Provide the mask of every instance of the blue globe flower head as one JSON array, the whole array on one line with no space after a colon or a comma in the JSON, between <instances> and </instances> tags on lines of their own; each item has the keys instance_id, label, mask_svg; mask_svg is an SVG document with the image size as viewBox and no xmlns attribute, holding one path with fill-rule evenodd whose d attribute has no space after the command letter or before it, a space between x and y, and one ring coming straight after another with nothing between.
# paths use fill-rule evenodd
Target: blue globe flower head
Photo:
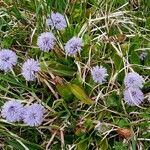
<instances>
[{"instance_id":1,"label":"blue globe flower head","mask_svg":"<svg viewBox=\"0 0 150 150\"><path fill-rule=\"evenodd\" d=\"M66 54L70 56L71 55L75 55L76 53L81 51L81 47L83 46L82 39L78 37L74 37L72 38L66 43L64 48L66 53Z\"/></svg>"},{"instance_id":2,"label":"blue globe flower head","mask_svg":"<svg viewBox=\"0 0 150 150\"><path fill-rule=\"evenodd\" d=\"M127 104L133 106L138 106L142 103L144 99L144 95L140 89L138 88L130 87L126 89L125 88L124 95L124 99Z\"/></svg>"},{"instance_id":3,"label":"blue globe flower head","mask_svg":"<svg viewBox=\"0 0 150 150\"><path fill-rule=\"evenodd\" d=\"M54 28L58 30L62 30L66 28L67 26L67 24L64 16L61 14L57 12L55 14L53 11L46 21L46 22L49 27L50 25L53 30Z\"/></svg>"},{"instance_id":4,"label":"blue globe flower head","mask_svg":"<svg viewBox=\"0 0 150 150\"><path fill-rule=\"evenodd\" d=\"M37 44L41 51L47 52L54 49L54 47L56 43L56 39L52 32L45 32L43 33L39 36L37 40Z\"/></svg>"},{"instance_id":5,"label":"blue globe flower head","mask_svg":"<svg viewBox=\"0 0 150 150\"><path fill-rule=\"evenodd\" d=\"M106 68L105 68L101 66L97 66L99 65L96 66L91 69L91 73L92 77L95 82L96 83L101 84L106 81L107 76L108 76Z\"/></svg>"},{"instance_id":6,"label":"blue globe flower head","mask_svg":"<svg viewBox=\"0 0 150 150\"><path fill-rule=\"evenodd\" d=\"M29 59L23 63L22 68L22 73L23 77L27 80L25 81L35 81L37 73L40 71L40 66L39 62L31 58L32 59Z\"/></svg>"},{"instance_id":7,"label":"blue globe flower head","mask_svg":"<svg viewBox=\"0 0 150 150\"><path fill-rule=\"evenodd\" d=\"M124 82L124 83L126 87L126 88L133 87L138 88L142 88L144 83L144 81L143 77L139 75L140 74L133 72L128 73L125 77Z\"/></svg>"},{"instance_id":8,"label":"blue globe flower head","mask_svg":"<svg viewBox=\"0 0 150 150\"><path fill-rule=\"evenodd\" d=\"M10 100L12 101L8 101L3 105L2 109L1 114L4 119L5 117L7 121L10 122L16 122L21 120L22 118L23 105L19 102L14 100Z\"/></svg>"},{"instance_id":9,"label":"blue globe flower head","mask_svg":"<svg viewBox=\"0 0 150 150\"><path fill-rule=\"evenodd\" d=\"M23 120L25 124L27 124L29 126L34 127L32 126L37 126L41 125L44 119L44 107L42 105L38 104L34 103L36 104L29 105L31 106L26 106L25 108Z\"/></svg>"},{"instance_id":10,"label":"blue globe flower head","mask_svg":"<svg viewBox=\"0 0 150 150\"><path fill-rule=\"evenodd\" d=\"M12 69L14 65L15 66L17 62L17 57L16 53L11 50L7 49L2 49L0 52L0 70L2 70L6 72Z\"/></svg>"}]
</instances>

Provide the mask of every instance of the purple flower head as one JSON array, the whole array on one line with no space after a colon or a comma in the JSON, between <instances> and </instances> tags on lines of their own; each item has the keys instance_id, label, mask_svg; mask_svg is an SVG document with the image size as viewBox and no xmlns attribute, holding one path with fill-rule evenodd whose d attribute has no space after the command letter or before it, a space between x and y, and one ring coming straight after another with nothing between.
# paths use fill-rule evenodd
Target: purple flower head
<instances>
[{"instance_id":1,"label":"purple flower head","mask_svg":"<svg viewBox=\"0 0 150 150\"><path fill-rule=\"evenodd\" d=\"M41 51L48 52L50 50L54 49L54 47L56 43L56 39L54 35L52 34L54 33L49 32L45 32L43 33L38 37L37 44Z\"/></svg>"},{"instance_id":2,"label":"purple flower head","mask_svg":"<svg viewBox=\"0 0 150 150\"><path fill-rule=\"evenodd\" d=\"M3 105L2 109L1 114L4 119L5 117L7 121L12 122L20 121L22 117L23 106L20 102L13 100L7 102Z\"/></svg>"},{"instance_id":3,"label":"purple flower head","mask_svg":"<svg viewBox=\"0 0 150 150\"><path fill-rule=\"evenodd\" d=\"M23 119L24 123L30 126L37 126L41 125L44 119L44 109L42 105L38 104L33 104L29 106L26 106L24 115Z\"/></svg>"},{"instance_id":4,"label":"purple flower head","mask_svg":"<svg viewBox=\"0 0 150 150\"><path fill-rule=\"evenodd\" d=\"M39 62L33 59L29 59L23 63L22 68L22 74L27 81L34 81L36 79L36 75L39 70L40 70L40 66Z\"/></svg>"},{"instance_id":5,"label":"purple flower head","mask_svg":"<svg viewBox=\"0 0 150 150\"><path fill-rule=\"evenodd\" d=\"M55 28L59 30L62 30L67 27L67 24L64 16L61 14L57 12L58 13L51 13L51 14L46 21L47 25L51 26L51 28Z\"/></svg>"},{"instance_id":6,"label":"purple flower head","mask_svg":"<svg viewBox=\"0 0 150 150\"><path fill-rule=\"evenodd\" d=\"M0 70L4 70L6 72L12 69L12 67L16 65L17 61L17 57L16 53L11 50L7 49L2 49L0 52Z\"/></svg>"},{"instance_id":7,"label":"purple flower head","mask_svg":"<svg viewBox=\"0 0 150 150\"><path fill-rule=\"evenodd\" d=\"M107 71L104 67L100 66L96 66L92 68L91 71L92 77L93 79L96 83L101 84L106 81L106 77L108 76Z\"/></svg>"},{"instance_id":8,"label":"purple flower head","mask_svg":"<svg viewBox=\"0 0 150 150\"><path fill-rule=\"evenodd\" d=\"M125 76L124 83L126 87L126 88L133 87L138 88L142 88L144 83L144 81L143 77L138 74L134 72L131 72L129 73Z\"/></svg>"},{"instance_id":9,"label":"purple flower head","mask_svg":"<svg viewBox=\"0 0 150 150\"><path fill-rule=\"evenodd\" d=\"M83 47L82 39L77 37L74 37L70 39L65 45L65 51L67 55L74 55L78 52L80 52L82 45Z\"/></svg>"},{"instance_id":10,"label":"purple flower head","mask_svg":"<svg viewBox=\"0 0 150 150\"><path fill-rule=\"evenodd\" d=\"M131 87L129 88L127 88L124 92L124 99L127 104L133 106L139 106L143 101L144 100L144 96L142 92L139 88L135 88Z\"/></svg>"}]
</instances>

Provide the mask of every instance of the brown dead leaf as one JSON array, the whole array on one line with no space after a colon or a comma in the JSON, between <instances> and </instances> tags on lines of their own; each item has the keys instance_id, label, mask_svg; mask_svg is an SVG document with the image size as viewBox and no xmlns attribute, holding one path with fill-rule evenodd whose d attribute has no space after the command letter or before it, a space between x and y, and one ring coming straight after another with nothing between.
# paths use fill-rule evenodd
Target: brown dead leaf
<instances>
[{"instance_id":1,"label":"brown dead leaf","mask_svg":"<svg viewBox=\"0 0 150 150\"><path fill-rule=\"evenodd\" d=\"M126 139L130 139L132 135L132 133L131 129L125 128L119 128L116 130L119 136Z\"/></svg>"}]
</instances>

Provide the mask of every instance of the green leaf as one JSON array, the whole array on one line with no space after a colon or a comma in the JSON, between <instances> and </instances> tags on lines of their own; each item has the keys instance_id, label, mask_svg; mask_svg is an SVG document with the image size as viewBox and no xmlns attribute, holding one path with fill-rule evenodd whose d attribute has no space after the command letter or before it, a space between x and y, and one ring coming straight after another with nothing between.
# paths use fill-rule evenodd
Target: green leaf
<instances>
[{"instance_id":1,"label":"green leaf","mask_svg":"<svg viewBox=\"0 0 150 150\"><path fill-rule=\"evenodd\" d=\"M129 43L124 43L120 45L122 46L121 47L123 55L126 55L127 51L128 53L129 47Z\"/></svg>"},{"instance_id":2,"label":"green leaf","mask_svg":"<svg viewBox=\"0 0 150 150\"><path fill-rule=\"evenodd\" d=\"M90 118L89 117L86 121L85 119L85 124L84 122L85 128L87 128L88 131L94 127L93 122L94 121Z\"/></svg>"},{"instance_id":3,"label":"green leaf","mask_svg":"<svg viewBox=\"0 0 150 150\"><path fill-rule=\"evenodd\" d=\"M128 145L127 144L122 142L123 141L119 142L115 141L115 143L113 147L114 150L128 150Z\"/></svg>"},{"instance_id":4,"label":"green leaf","mask_svg":"<svg viewBox=\"0 0 150 150\"><path fill-rule=\"evenodd\" d=\"M91 105L89 104L93 104L93 101L87 96L85 92L82 88L75 84L70 84L69 86L71 90L71 91L76 97L77 98L83 102L83 103L87 104Z\"/></svg>"},{"instance_id":5,"label":"green leaf","mask_svg":"<svg viewBox=\"0 0 150 150\"><path fill-rule=\"evenodd\" d=\"M122 69L123 65L123 61L121 57L116 54L115 53L113 59L115 66L116 70L118 70L118 71Z\"/></svg>"},{"instance_id":6,"label":"green leaf","mask_svg":"<svg viewBox=\"0 0 150 150\"><path fill-rule=\"evenodd\" d=\"M120 118L117 122L115 119L114 123L117 123L118 126L122 128L129 127L129 123L127 119L125 118L121 119Z\"/></svg>"},{"instance_id":7,"label":"green leaf","mask_svg":"<svg viewBox=\"0 0 150 150\"><path fill-rule=\"evenodd\" d=\"M130 62L133 64L140 64L140 59L137 53L138 52L132 51L131 53Z\"/></svg>"},{"instance_id":8,"label":"green leaf","mask_svg":"<svg viewBox=\"0 0 150 150\"><path fill-rule=\"evenodd\" d=\"M30 150L45 150L38 145L33 143L32 143L24 141L24 142L29 149Z\"/></svg>"},{"instance_id":9,"label":"green leaf","mask_svg":"<svg viewBox=\"0 0 150 150\"><path fill-rule=\"evenodd\" d=\"M76 71L74 71L70 68L69 67L54 61L45 61L47 62L43 62L42 61L41 66L42 71L48 72L49 70L56 75L61 76L71 76L72 77L75 72Z\"/></svg>"},{"instance_id":10,"label":"green leaf","mask_svg":"<svg viewBox=\"0 0 150 150\"><path fill-rule=\"evenodd\" d=\"M19 96L10 91L6 88L0 85L0 90L4 91L12 95L16 98L21 98Z\"/></svg>"},{"instance_id":11,"label":"green leaf","mask_svg":"<svg viewBox=\"0 0 150 150\"><path fill-rule=\"evenodd\" d=\"M112 92L112 94L110 94L106 100L107 106L111 107L115 107L119 109L119 106L121 106L121 104L118 96L116 92Z\"/></svg>"},{"instance_id":12,"label":"green leaf","mask_svg":"<svg viewBox=\"0 0 150 150\"><path fill-rule=\"evenodd\" d=\"M21 87L24 89L31 90L30 88L18 81L13 77L15 76L10 75L12 74L8 75L0 74L0 81L4 81L10 84Z\"/></svg>"},{"instance_id":13,"label":"green leaf","mask_svg":"<svg viewBox=\"0 0 150 150\"><path fill-rule=\"evenodd\" d=\"M62 96L64 100L69 100L73 98L73 94L70 92L70 88L69 88L68 84L62 84L64 85L58 84L57 83L56 87L58 91L58 93Z\"/></svg>"},{"instance_id":14,"label":"green leaf","mask_svg":"<svg viewBox=\"0 0 150 150\"><path fill-rule=\"evenodd\" d=\"M4 38L2 42L2 46L6 48L10 48L13 42L13 37L9 36L8 36Z\"/></svg>"},{"instance_id":15,"label":"green leaf","mask_svg":"<svg viewBox=\"0 0 150 150\"><path fill-rule=\"evenodd\" d=\"M18 20L22 19L20 20L25 20L25 18L21 13L19 9L18 10L17 6L14 5L11 9L11 13L12 11L14 15Z\"/></svg>"},{"instance_id":16,"label":"green leaf","mask_svg":"<svg viewBox=\"0 0 150 150\"><path fill-rule=\"evenodd\" d=\"M100 143L100 150L107 150L108 148L108 142L106 137L105 139L103 139Z\"/></svg>"},{"instance_id":17,"label":"green leaf","mask_svg":"<svg viewBox=\"0 0 150 150\"><path fill-rule=\"evenodd\" d=\"M21 144L14 140L8 140L6 141L8 145L10 145L17 150L25 150L25 149Z\"/></svg>"},{"instance_id":18,"label":"green leaf","mask_svg":"<svg viewBox=\"0 0 150 150\"><path fill-rule=\"evenodd\" d=\"M77 150L87 150L88 148L88 142L89 144L88 139L85 139L81 141L77 144Z\"/></svg>"},{"instance_id":19,"label":"green leaf","mask_svg":"<svg viewBox=\"0 0 150 150\"><path fill-rule=\"evenodd\" d=\"M28 150L44 150L42 147L37 144L29 142L30 141L27 141L24 139L9 131L4 130L0 129L0 133L5 136L8 137L12 137L10 138L15 139L13 141L11 140L10 139L9 144L16 146L16 145L18 142L16 141L15 140L17 140L21 142L22 142L22 144L23 144L28 148L30 149ZM20 143L19 143L20 145L19 144L17 148L20 148L21 146L21 144ZM25 150L23 149L18 149L21 150Z\"/></svg>"}]
</instances>

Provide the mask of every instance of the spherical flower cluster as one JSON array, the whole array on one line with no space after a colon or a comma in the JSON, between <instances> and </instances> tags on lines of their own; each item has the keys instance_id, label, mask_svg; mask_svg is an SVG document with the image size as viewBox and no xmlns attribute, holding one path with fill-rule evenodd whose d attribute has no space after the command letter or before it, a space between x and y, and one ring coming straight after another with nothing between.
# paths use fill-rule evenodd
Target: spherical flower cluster
<instances>
[{"instance_id":1,"label":"spherical flower cluster","mask_svg":"<svg viewBox=\"0 0 150 150\"><path fill-rule=\"evenodd\" d=\"M143 102L144 96L142 92L139 88L135 88L132 87L128 88L127 88L124 93L124 99L126 102L128 104L132 106L138 105L137 106L141 104Z\"/></svg>"},{"instance_id":2,"label":"spherical flower cluster","mask_svg":"<svg viewBox=\"0 0 150 150\"><path fill-rule=\"evenodd\" d=\"M128 73L125 77L124 82L125 86L124 97L125 102L129 105L133 106L137 106L141 104L142 103L144 99L144 95L141 90L140 88L142 88L144 83L144 81L143 77L138 74L139 73L131 72L133 73Z\"/></svg>"},{"instance_id":3,"label":"spherical flower cluster","mask_svg":"<svg viewBox=\"0 0 150 150\"><path fill-rule=\"evenodd\" d=\"M34 81L36 79L36 75L39 70L40 70L40 66L39 62L33 59L28 59L27 62L26 60L22 66L22 74L27 81Z\"/></svg>"},{"instance_id":4,"label":"spherical flower cluster","mask_svg":"<svg viewBox=\"0 0 150 150\"><path fill-rule=\"evenodd\" d=\"M17 57L16 53L11 50L7 49L2 49L0 52L0 70L2 70L6 72L12 69L12 67L16 65L17 61Z\"/></svg>"},{"instance_id":5,"label":"spherical flower cluster","mask_svg":"<svg viewBox=\"0 0 150 150\"><path fill-rule=\"evenodd\" d=\"M23 106L20 102L13 100L7 102L3 105L2 109L1 114L4 119L5 117L7 121L10 122L24 121L25 124L29 126L37 126L41 125L44 119L44 107L41 105L36 103L32 104L29 106Z\"/></svg>"},{"instance_id":6,"label":"spherical flower cluster","mask_svg":"<svg viewBox=\"0 0 150 150\"><path fill-rule=\"evenodd\" d=\"M96 66L92 68L91 71L92 77L93 79L96 83L101 84L106 81L106 77L108 76L107 71L104 67L100 66Z\"/></svg>"},{"instance_id":7,"label":"spherical flower cluster","mask_svg":"<svg viewBox=\"0 0 150 150\"><path fill-rule=\"evenodd\" d=\"M25 111L23 120L25 124L29 125L30 126L38 126L42 124L44 117L44 109L42 105L37 104L33 104L31 105L26 107L26 111Z\"/></svg>"},{"instance_id":8,"label":"spherical flower cluster","mask_svg":"<svg viewBox=\"0 0 150 150\"><path fill-rule=\"evenodd\" d=\"M136 87L134 88L138 87L136 88L142 88L144 83L144 81L143 77L139 75L140 74L133 72L128 73L125 77L124 82L124 83L126 87L126 88L131 87Z\"/></svg>"},{"instance_id":9,"label":"spherical flower cluster","mask_svg":"<svg viewBox=\"0 0 150 150\"><path fill-rule=\"evenodd\" d=\"M55 13L51 13L51 14L46 21L47 25L51 26L51 28L56 28L54 29L62 30L66 28L67 26L67 24L64 16L61 14L57 12Z\"/></svg>"},{"instance_id":10,"label":"spherical flower cluster","mask_svg":"<svg viewBox=\"0 0 150 150\"><path fill-rule=\"evenodd\" d=\"M12 122L20 121L21 119L22 112L23 110L23 106L20 102L13 100L7 102L3 105L2 109L1 114L4 119L5 117L7 121Z\"/></svg>"},{"instance_id":11,"label":"spherical flower cluster","mask_svg":"<svg viewBox=\"0 0 150 150\"><path fill-rule=\"evenodd\" d=\"M56 42L56 39L54 35L52 34L54 33L49 32L45 32L43 33L38 37L37 44L41 51L48 52L49 50L53 50Z\"/></svg>"},{"instance_id":12,"label":"spherical flower cluster","mask_svg":"<svg viewBox=\"0 0 150 150\"><path fill-rule=\"evenodd\" d=\"M71 38L65 45L65 48L64 48L67 55L74 55L78 52L80 52L82 45L83 47L82 39L77 37L75 37Z\"/></svg>"}]
</instances>

